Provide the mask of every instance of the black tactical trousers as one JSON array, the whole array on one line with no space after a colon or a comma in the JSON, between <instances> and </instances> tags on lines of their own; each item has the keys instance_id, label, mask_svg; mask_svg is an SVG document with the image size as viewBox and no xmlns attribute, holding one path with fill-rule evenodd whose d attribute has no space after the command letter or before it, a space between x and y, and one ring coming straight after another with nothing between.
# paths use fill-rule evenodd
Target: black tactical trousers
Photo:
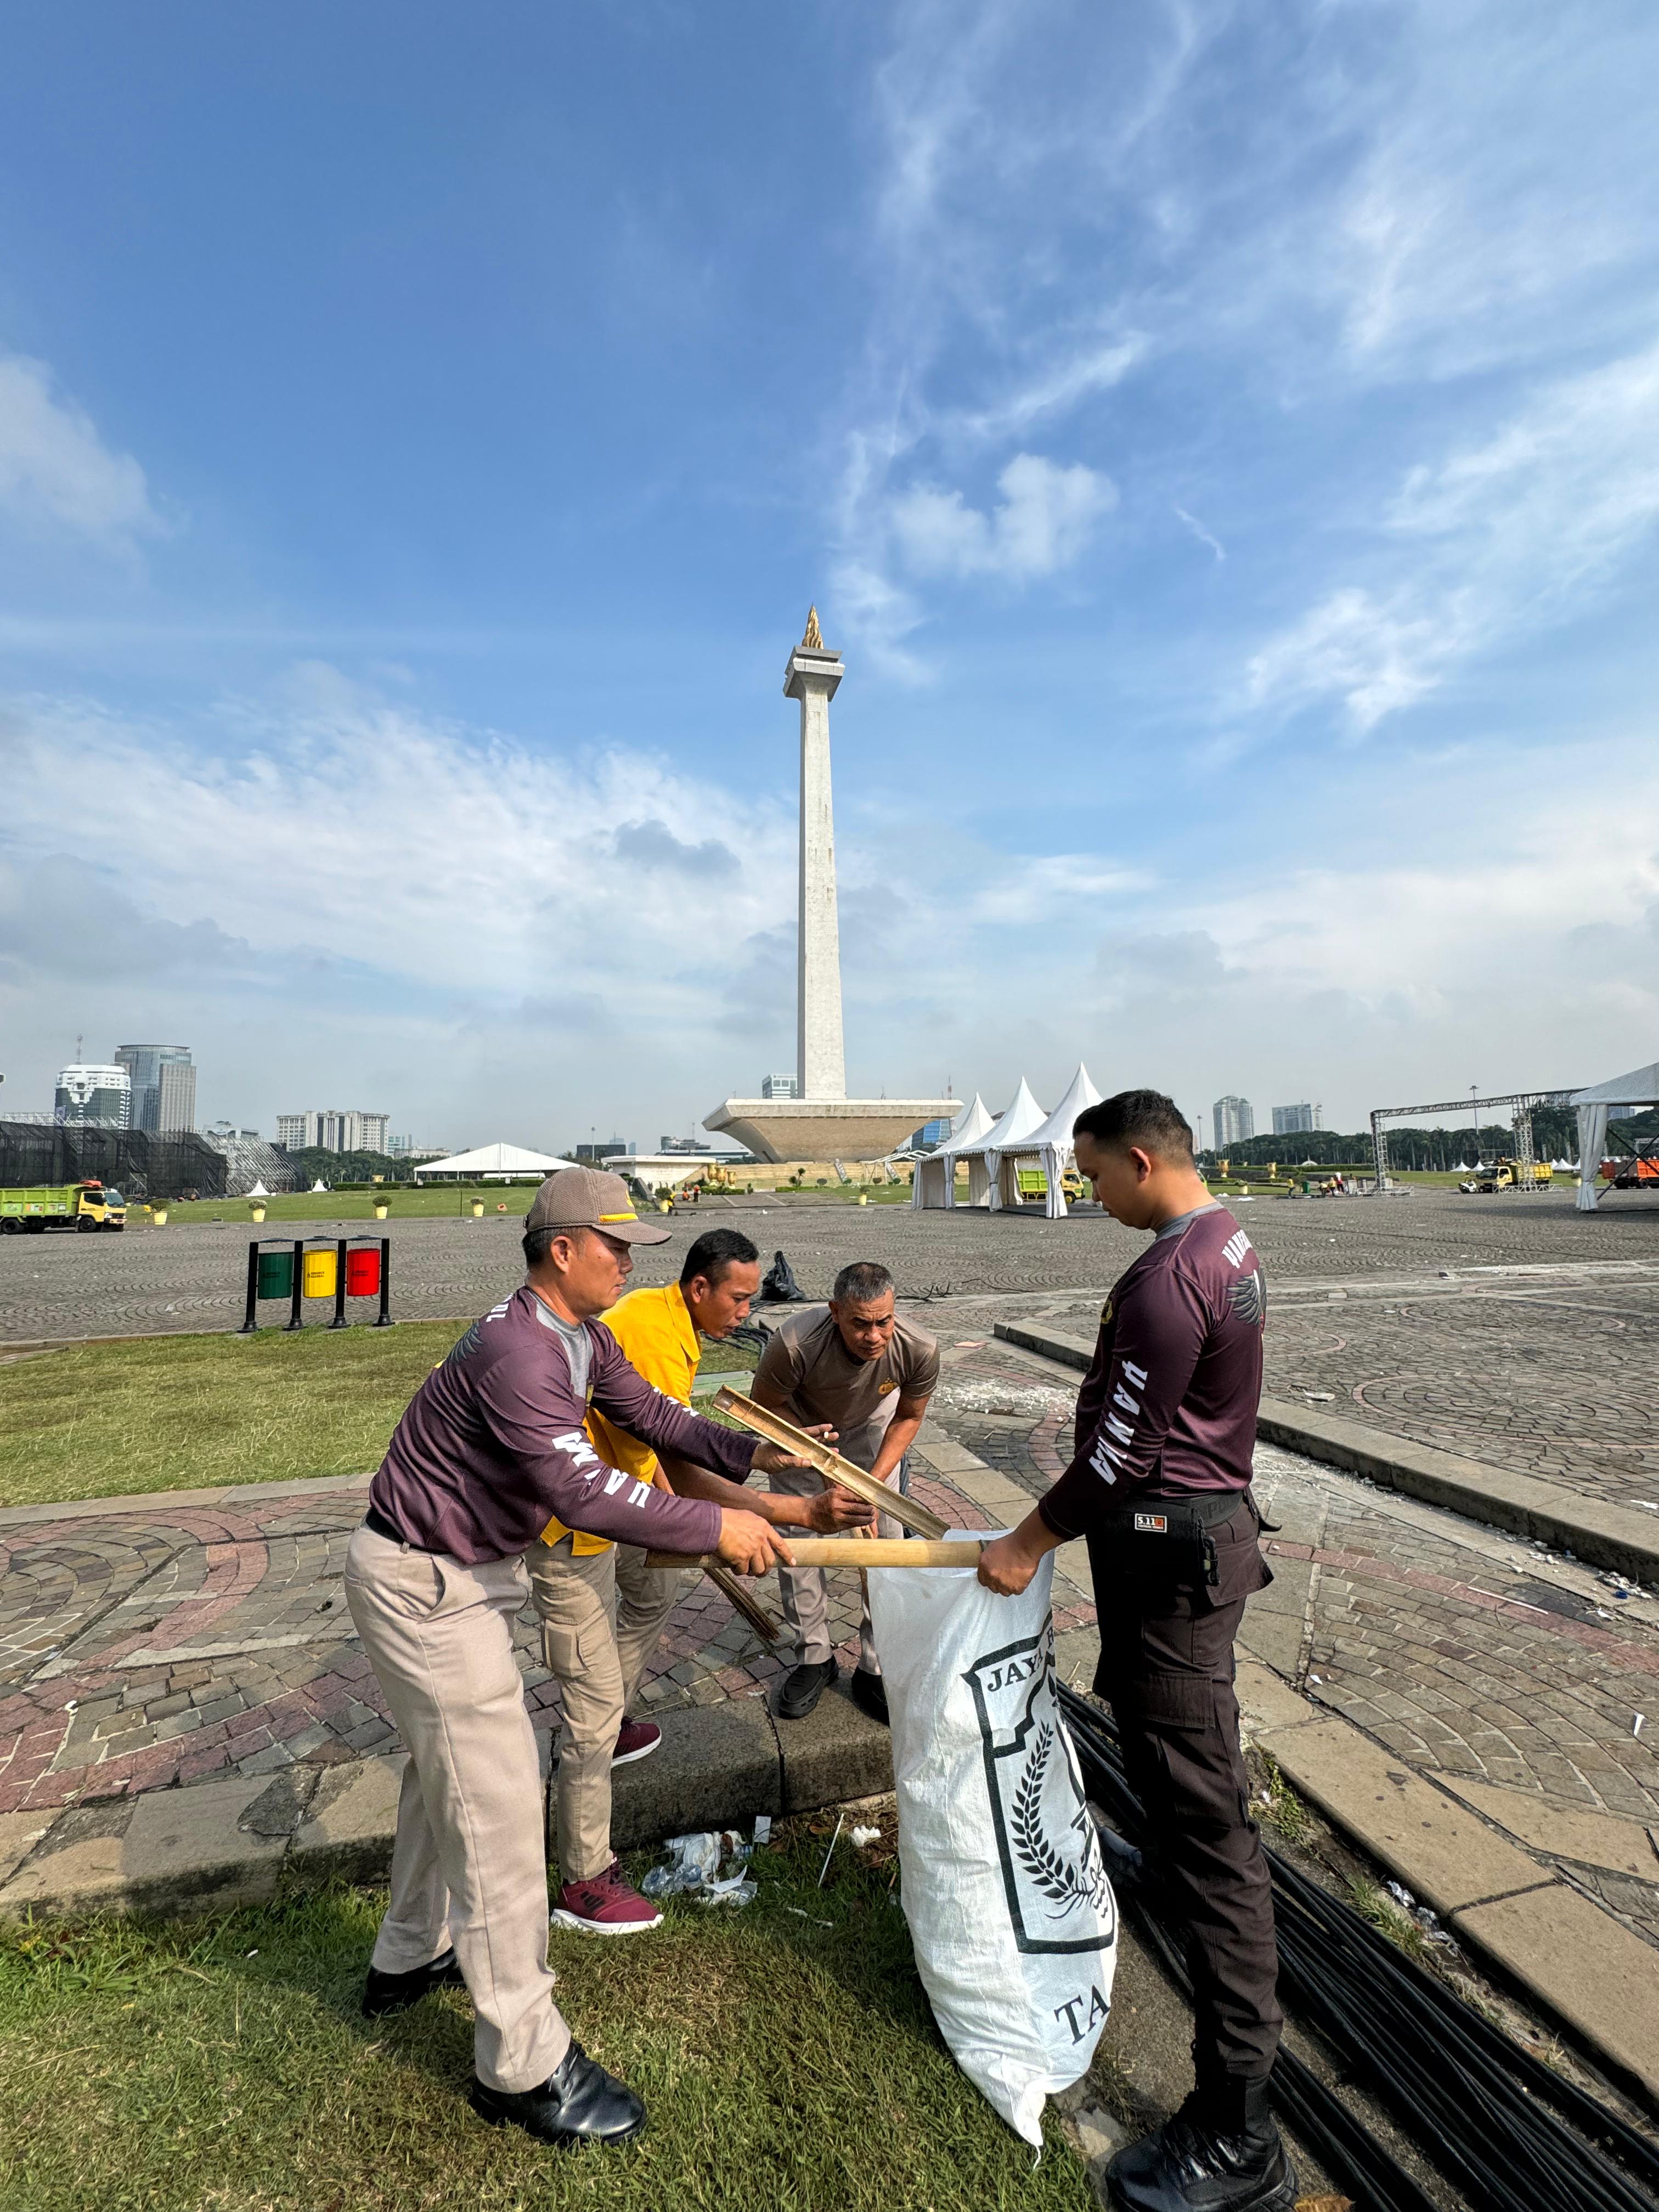
<instances>
[{"instance_id":1,"label":"black tactical trousers","mask_svg":"<svg viewBox=\"0 0 1659 2212\"><path fill-rule=\"evenodd\" d=\"M1101 1661L1094 1687L1111 1705L1120 1732L1127 1778L1146 1811L1145 1863L1185 1936L1194 1998L1194 2058L1201 2087L1220 2072L1259 2080L1272 2069L1283 2020L1276 1998L1277 1957L1269 1869L1249 1804L1234 1687L1234 1642L1248 1595L1272 1579L1259 1551L1256 1522L1248 1504L1214 1530L1219 1581L1212 1588L1137 1584L1132 1545L1090 1540L1101 1637Z\"/></svg>"}]
</instances>

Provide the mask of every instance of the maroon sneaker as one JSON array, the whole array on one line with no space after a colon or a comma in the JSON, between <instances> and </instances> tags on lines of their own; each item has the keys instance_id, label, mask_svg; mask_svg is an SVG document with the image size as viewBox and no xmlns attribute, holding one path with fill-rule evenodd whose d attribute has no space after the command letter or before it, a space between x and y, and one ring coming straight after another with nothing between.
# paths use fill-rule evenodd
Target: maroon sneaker
<instances>
[{"instance_id":1,"label":"maroon sneaker","mask_svg":"<svg viewBox=\"0 0 1659 2212\"><path fill-rule=\"evenodd\" d=\"M652 1902L633 1889L622 1876L619 1861L613 1859L610 1866L594 1878L562 1885L552 1917L557 1923L589 1935L610 1936L650 1931L661 1924L663 1917Z\"/></svg>"},{"instance_id":2,"label":"maroon sneaker","mask_svg":"<svg viewBox=\"0 0 1659 2212\"><path fill-rule=\"evenodd\" d=\"M613 1752L611 1763L613 1766L627 1764L650 1755L659 1748L662 1739L660 1728L652 1723L624 1717Z\"/></svg>"}]
</instances>

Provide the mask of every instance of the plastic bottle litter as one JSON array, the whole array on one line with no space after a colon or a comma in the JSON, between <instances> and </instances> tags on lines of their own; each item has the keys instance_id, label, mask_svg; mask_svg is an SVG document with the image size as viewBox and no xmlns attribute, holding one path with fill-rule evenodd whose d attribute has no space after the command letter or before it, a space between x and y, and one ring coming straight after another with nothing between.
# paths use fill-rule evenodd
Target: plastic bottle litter
<instances>
[{"instance_id":1,"label":"plastic bottle litter","mask_svg":"<svg viewBox=\"0 0 1659 2212\"><path fill-rule=\"evenodd\" d=\"M667 1863L649 1871L640 1884L644 1895L654 1898L679 1894L696 1895L702 1903L744 1906L757 1895L758 1884L744 1872L754 1844L734 1831L694 1832L666 1839ZM721 1877L721 1861L728 1862L728 1872Z\"/></svg>"}]
</instances>

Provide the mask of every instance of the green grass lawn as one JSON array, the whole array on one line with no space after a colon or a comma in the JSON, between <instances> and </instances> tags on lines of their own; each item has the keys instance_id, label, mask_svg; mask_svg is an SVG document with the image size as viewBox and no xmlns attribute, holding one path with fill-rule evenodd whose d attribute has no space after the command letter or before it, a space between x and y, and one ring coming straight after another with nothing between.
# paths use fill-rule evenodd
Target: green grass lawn
<instances>
[{"instance_id":1,"label":"green grass lawn","mask_svg":"<svg viewBox=\"0 0 1659 2212\"><path fill-rule=\"evenodd\" d=\"M646 2136L623 2150L562 2154L477 2121L464 2100L471 2067L471 2008L464 1992L444 1992L387 2022L364 2021L356 2005L383 1896L340 1888L197 1925L108 1921L0 1929L0 2203L11 2212L1088 2212L1093 2200L1080 2162L1055 2130L1038 2165L957 2070L939 2038L916 1977L902 1915L888 1901L891 1864L858 1863L844 1839L823 1890L814 1886L825 1842L799 1826L791 1841L757 1856L761 1895L741 1913L673 1900L662 1929L627 1942L600 1942L555 1929L552 1948L561 2002L586 2048L640 2091L650 2112Z\"/></svg>"},{"instance_id":2,"label":"green grass lawn","mask_svg":"<svg viewBox=\"0 0 1659 2212\"><path fill-rule=\"evenodd\" d=\"M167 1229L204 1222L224 1221L252 1226L252 1204L263 1203L266 1209L265 1234L283 1223L347 1220L372 1224L375 1197L366 1192L328 1192L281 1194L263 1201L227 1198L169 1201ZM388 1200L392 1218L465 1218L475 1200L484 1205L484 1220L504 1218L520 1227L534 1192L534 1186L507 1188L498 1185L479 1188L435 1187L392 1191ZM151 1227L144 1206L135 1202L129 1208L129 1230Z\"/></svg>"},{"instance_id":3,"label":"green grass lawn","mask_svg":"<svg viewBox=\"0 0 1659 2212\"><path fill-rule=\"evenodd\" d=\"M361 1473L376 1468L408 1400L467 1326L460 1321L329 1330L158 1337L80 1346L0 1365L0 1504L12 1505ZM751 1367L755 1354L740 1346L709 1346L706 1365Z\"/></svg>"}]
</instances>

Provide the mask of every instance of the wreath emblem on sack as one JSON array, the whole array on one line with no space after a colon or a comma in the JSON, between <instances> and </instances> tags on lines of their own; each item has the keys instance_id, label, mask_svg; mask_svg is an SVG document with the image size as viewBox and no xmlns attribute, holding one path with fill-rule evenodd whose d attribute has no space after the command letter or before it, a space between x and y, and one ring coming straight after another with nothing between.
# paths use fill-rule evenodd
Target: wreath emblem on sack
<instances>
[{"instance_id":1,"label":"wreath emblem on sack","mask_svg":"<svg viewBox=\"0 0 1659 2212\"><path fill-rule=\"evenodd\" d=\"M1056 1736L1053 1723L1041 1723L1029 1759L1014 1793L1011 1823L1015 1852L1031 1884L1060 1907L1050 1917L1059 1920L1085 1902L1098 1911L1109 1910L1109 1890L1097 1843L1090 1823L1086 1806L1081 1806L1073 1826L1081 1832L1082 1850L1077 1861L1065 1855L1048 1833L1042 1820L1043 1787Z\"/></svg>"}]
</instances>

